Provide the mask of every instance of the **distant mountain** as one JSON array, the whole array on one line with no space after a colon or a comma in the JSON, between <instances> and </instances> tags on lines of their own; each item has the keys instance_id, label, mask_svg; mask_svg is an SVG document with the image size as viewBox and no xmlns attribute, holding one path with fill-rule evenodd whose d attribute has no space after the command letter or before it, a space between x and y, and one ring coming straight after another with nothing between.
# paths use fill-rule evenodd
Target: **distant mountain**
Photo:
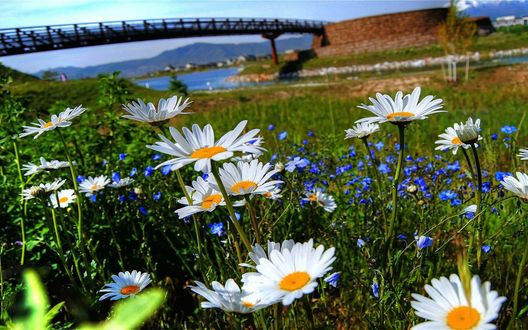
<instances>
[{"instance_id":1,"label":"distant mountain","mask_svg":"<svg viewBox=\"0 0 528 330\"><path fill-rule=\"evenodd\" d=\"M468 7L465 11L469 16L489 16L493 20L501 16L528 16L528 2L522 1L489 1L485 2L483 1L477 2L475 6Z\"/></svg>"},{"instance_id":2,"label":"distant mountain","mask_svg":"<svg viewBox=\"0 0 528 330\"><path fill-rule=\"evenodd\" d=\"M188 63L203 64L214 62L222 61L235 58L242 55L251 55L260 56L272 54L269 41L254 43L228 44L196 43L164 52L152 58L125 61L85 67L58 67L50 69L57 72L65 73L69 79L76 79L96 76L103 73L110 73L114 71L121 71L122 76L129 77L138 76L161 70L168 65L176 66L183 66ZM278 52L283 52L289 49L294 49L298 50L311 48L312 35L307 36L276 40L276 44ZM41 77L44 70L34 74Z\"/></svg>"}]
</instances>

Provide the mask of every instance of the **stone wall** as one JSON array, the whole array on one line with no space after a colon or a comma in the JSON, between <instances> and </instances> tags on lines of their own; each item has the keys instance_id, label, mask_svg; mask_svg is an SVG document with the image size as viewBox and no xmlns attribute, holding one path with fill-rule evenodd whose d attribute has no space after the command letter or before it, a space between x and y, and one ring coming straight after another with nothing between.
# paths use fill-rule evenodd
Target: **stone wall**
<instances>
[{"instance_id":1,"label":"stone wall","mask_svg":"<svg viewBox=\"0 0 528 330\"><path fill-rule=\"evenodd\" d=\"M438 8L368 17L327 24L323 36L314 36L313 43L313 48L318 57L352 54L362 52L370 52L431 44L436 42L438 27L445 19L447 15L447 8Z\"/></svg>"}]
</instances>

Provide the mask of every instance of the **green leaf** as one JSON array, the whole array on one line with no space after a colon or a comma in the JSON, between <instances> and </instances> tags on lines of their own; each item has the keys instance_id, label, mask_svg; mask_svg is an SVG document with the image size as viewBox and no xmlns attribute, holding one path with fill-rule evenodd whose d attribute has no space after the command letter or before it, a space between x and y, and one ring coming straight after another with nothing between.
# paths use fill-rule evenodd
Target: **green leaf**
<instances>
[{"instance_id":1,"label":"green leaf","mask_svg":"<svg viewBox=\"0 0 528 330\"><path fill-rule=\"evenodd\" d=\"M65 303L64 301L57 304L47 312L46 316L46 323L49 324L58 313Z\"/></svg>"},{"instance_id":2,"label":"green leaf","mask_svg":"<svg viewBox=\"0 0 528 330\"><path fill-rule=\"evenodd\" d=\"M136 329L156 311L164 300L165 292L160 289L150 289L141 294L127 299L117 303L112 312L109 320L95 325L82 325L79 330L123 330Z\"/></svg>"},{"instance_id":3,"label":"green leaf","mask_svg":"<svg viewBox=\"0 0 528 330\"><path fill-rule=\"evenodd\" d=\"M16 319L13 325L13 329L19 329L24 330L28 329L37 330L45 330L47 326L46 310L48 305L48 299L43 286L36 272L32 270L28 270L24 273L25 297L25 307L27 310L27 314L22 318Z\"/></svg>"}]
</instances>

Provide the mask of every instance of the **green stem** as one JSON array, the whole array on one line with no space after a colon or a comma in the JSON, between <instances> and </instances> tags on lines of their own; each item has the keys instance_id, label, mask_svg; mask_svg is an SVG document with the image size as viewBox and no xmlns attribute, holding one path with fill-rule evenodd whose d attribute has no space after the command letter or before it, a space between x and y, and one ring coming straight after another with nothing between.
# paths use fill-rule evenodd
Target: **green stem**
<instances>
[{"instance_id":1,"label":"green stem","mask_svg":"<svg viewBox=\"0 0 528 330\"><path fill-rule=\"evenodd\" d=\"M372 171L374 174L376 180L376 184L378 188L378 193L382 203L381 208L381 210L384 222L384 234L387 235L388 228L387 227L387 217L386 215L382 187L382 183L381 178L378 167L379 162L378 161L375 156L375 155L370 149L368 145L367 137L361 138L361 139L372 161L374 170Z\"/></svg>"},{"instance_id":2,"label":"green stem","mask_svg":"<svg viewBox=\"0 0 528 330\"><path fill-rule=\"evenodd\" d=\"M77 184L75 169L69 153L67 144L61 131L60 128L57 131L62 143L64 150L66 156L69 164L70 172L73 185L76 196L77 213L78 217L77 222L77 232L78 238L77 244L81 251L81 255L85 264L87 277L91 283L92 280L90 269L91 268L86 256L86 249L84 241L84 237L82 227L82 199L79 191L78 182Z\"/></svg>"},{"instance_id":3,"label":"green stem","mask_svg":"<svg viewBox=\"0 0 528 330\"><path fill-rule=\"evenodd\" d=\"M75 285L75 280L74 282L73 276L69 268L66 263L61 241L58 229L55 211L53 204L51 207L52 220L53 224L53 228L58 249L58 253L59 257L68 276L73 285ZM58 207L60 203L58 196L56 192L55 193L56 201ZM82 284L82 278L79 278L79 279Z\"/></svg>"},{"instance_id":4,"label":"green stem","mask_svg":"<svg viewBox=\"0 0 528 330\"><path fill-rule=\"evenodd\" d=\"M399 179L404 156L404 137L405 123L399 123L397 124L399 132L399 154L397 166L395 174L392 181L392 210L389 228L388 235L386 238L390 243L389 246L389 254L390 252L390 247L392 247L392 243L394 234L394 228L397 216L398 207L397 203Z\"/></svg>"},{"instance_id":5,"label":"green stem","mask_svg":"<svg viewBox=\"0 0 528 330\"><path fill-rule=\"evenodd\" d=\"M24 265L25 255L26 240L25 239L25 227L24 220L27 214L27 202L22 196L21 201L23 207L24 213L20 221L21 239L22 243L21 248L22 249L21 254L20 265ZM19 175L20 185L21 189L23 189L25 185L21 169L20 158L16 141L15 139L13 142L13 147L15 155L15 163L17 167L18 177Z\"/></svg>"},{"instance_id":6,"label":"green stem","mask_svg":"<svg viewBox=\"0 0 528 330\"><path fill-rule=\"evenodd\" d=\"M212 162L212 167L211 165L213 175L220 189L223 196L229 213L232 221L243 243L249 252L252 252L251 244L244 231L237 219L234 210L232 203L228 195L225 187L220 177L218 169L216 163Z\"/></svg>"},{"instance_id":7,"label":"green stem","mask_svg":"<svg viewBox=\"0 0 528 330\"><path fill-rule=\"evenodd\" d=\"M477 172L477 183L478 181L477 188L476 196L477 200L476 203L477 207L476 212L476 220L475 218L476 223L477 243L477 263L480 268L480 261L482 240L481 225L481 212L482 190L482 177L480 163L477 150L476 148L476 144L472 143L471 146L472 151L475 161L476 168Z\"/></svg>"},{"instance_id":8,"label":"green stem","mask_svg":"<svg viewBox=\"0 0 528 330\"><path fill-rule=\"evenodd\" d=\"M76 195L76 201L78 213L78 220L77 227L79 244L82 244L82 237L83 239L82 230L82 211L81 196L79 192L78 184L76 178L75 169L68 150L68 147L60 129L57 130L57 131L61 140L69 165L71 176L72 181Z\"/></svg>"},{"instance_id":9,"label":"green stem","mask_svg":"<svg viewBox=\"0 0 528 330\"><path fill-rule=\"evenodd\" d=\"M462 150L462 152L465 158L467 163L468 163L469 170L471 174L473 180L474 176L474 173L472 164L468 154L467 155L467 151L463 148L461 148Z\"/></svg>"},{"instance_id":10,"label":"green stem","mask_svg":"<svg viewBox=\"0 0 528 330\"><path fill-rule=\"evenodd\" d=\"M248 210L248 212L250 216L251 225L252 225L257 245L258 244L260 244L260 240L261 240L258 224L256 217L256 213L255 210L252 205L250 199L248 195L245 195L246 206Z\"/></svg>"},{"instance_id":11,"label":"green stem","mask_svg":"<svg viewBox=\"0 0 528 330\"><path fill-rule=\"evenodd\" d=\"M525 247L524 252L522 256L521 262L518 269L517 274L515 285L513 302L513 306L512 317L508 325L508 329L512 328L514 322L517 317L519 294L522 279L524 276L524 270L528 256L528 236L525 239Z\"/></svg>"},{"instance_id":12,"label":"green stem","mask_svg":"<svg viewBox=\"0 0 528 330\"><path fill-rule=\"evenodd\" d=\"M192 215L197 245L198 253L199 258L203 258L202 257L201 238L200 235L198 219L193 215ZM193 201L187 190L183 179L180 170L175 170L178 180L179 184L185 196L189 206L193 206Z\"/></svg>"}]
</instances>

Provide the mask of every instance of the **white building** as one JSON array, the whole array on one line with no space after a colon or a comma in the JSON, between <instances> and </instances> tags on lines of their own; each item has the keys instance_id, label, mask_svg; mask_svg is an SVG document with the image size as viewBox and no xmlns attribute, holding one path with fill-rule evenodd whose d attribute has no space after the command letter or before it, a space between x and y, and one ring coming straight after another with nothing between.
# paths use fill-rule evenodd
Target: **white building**
<instances>
[{"instance_id":1,"label":"white building","mask_svg":"<svg viewBox=\"0 0 528 330\"><path fill-rule=\"evenodd\" d=\"M493 24L495 28L506 27L520 25L528 25L528 16L521 17L511 16L504 16L500 17L497 17Z\"/></svg>"}]
</instances>

